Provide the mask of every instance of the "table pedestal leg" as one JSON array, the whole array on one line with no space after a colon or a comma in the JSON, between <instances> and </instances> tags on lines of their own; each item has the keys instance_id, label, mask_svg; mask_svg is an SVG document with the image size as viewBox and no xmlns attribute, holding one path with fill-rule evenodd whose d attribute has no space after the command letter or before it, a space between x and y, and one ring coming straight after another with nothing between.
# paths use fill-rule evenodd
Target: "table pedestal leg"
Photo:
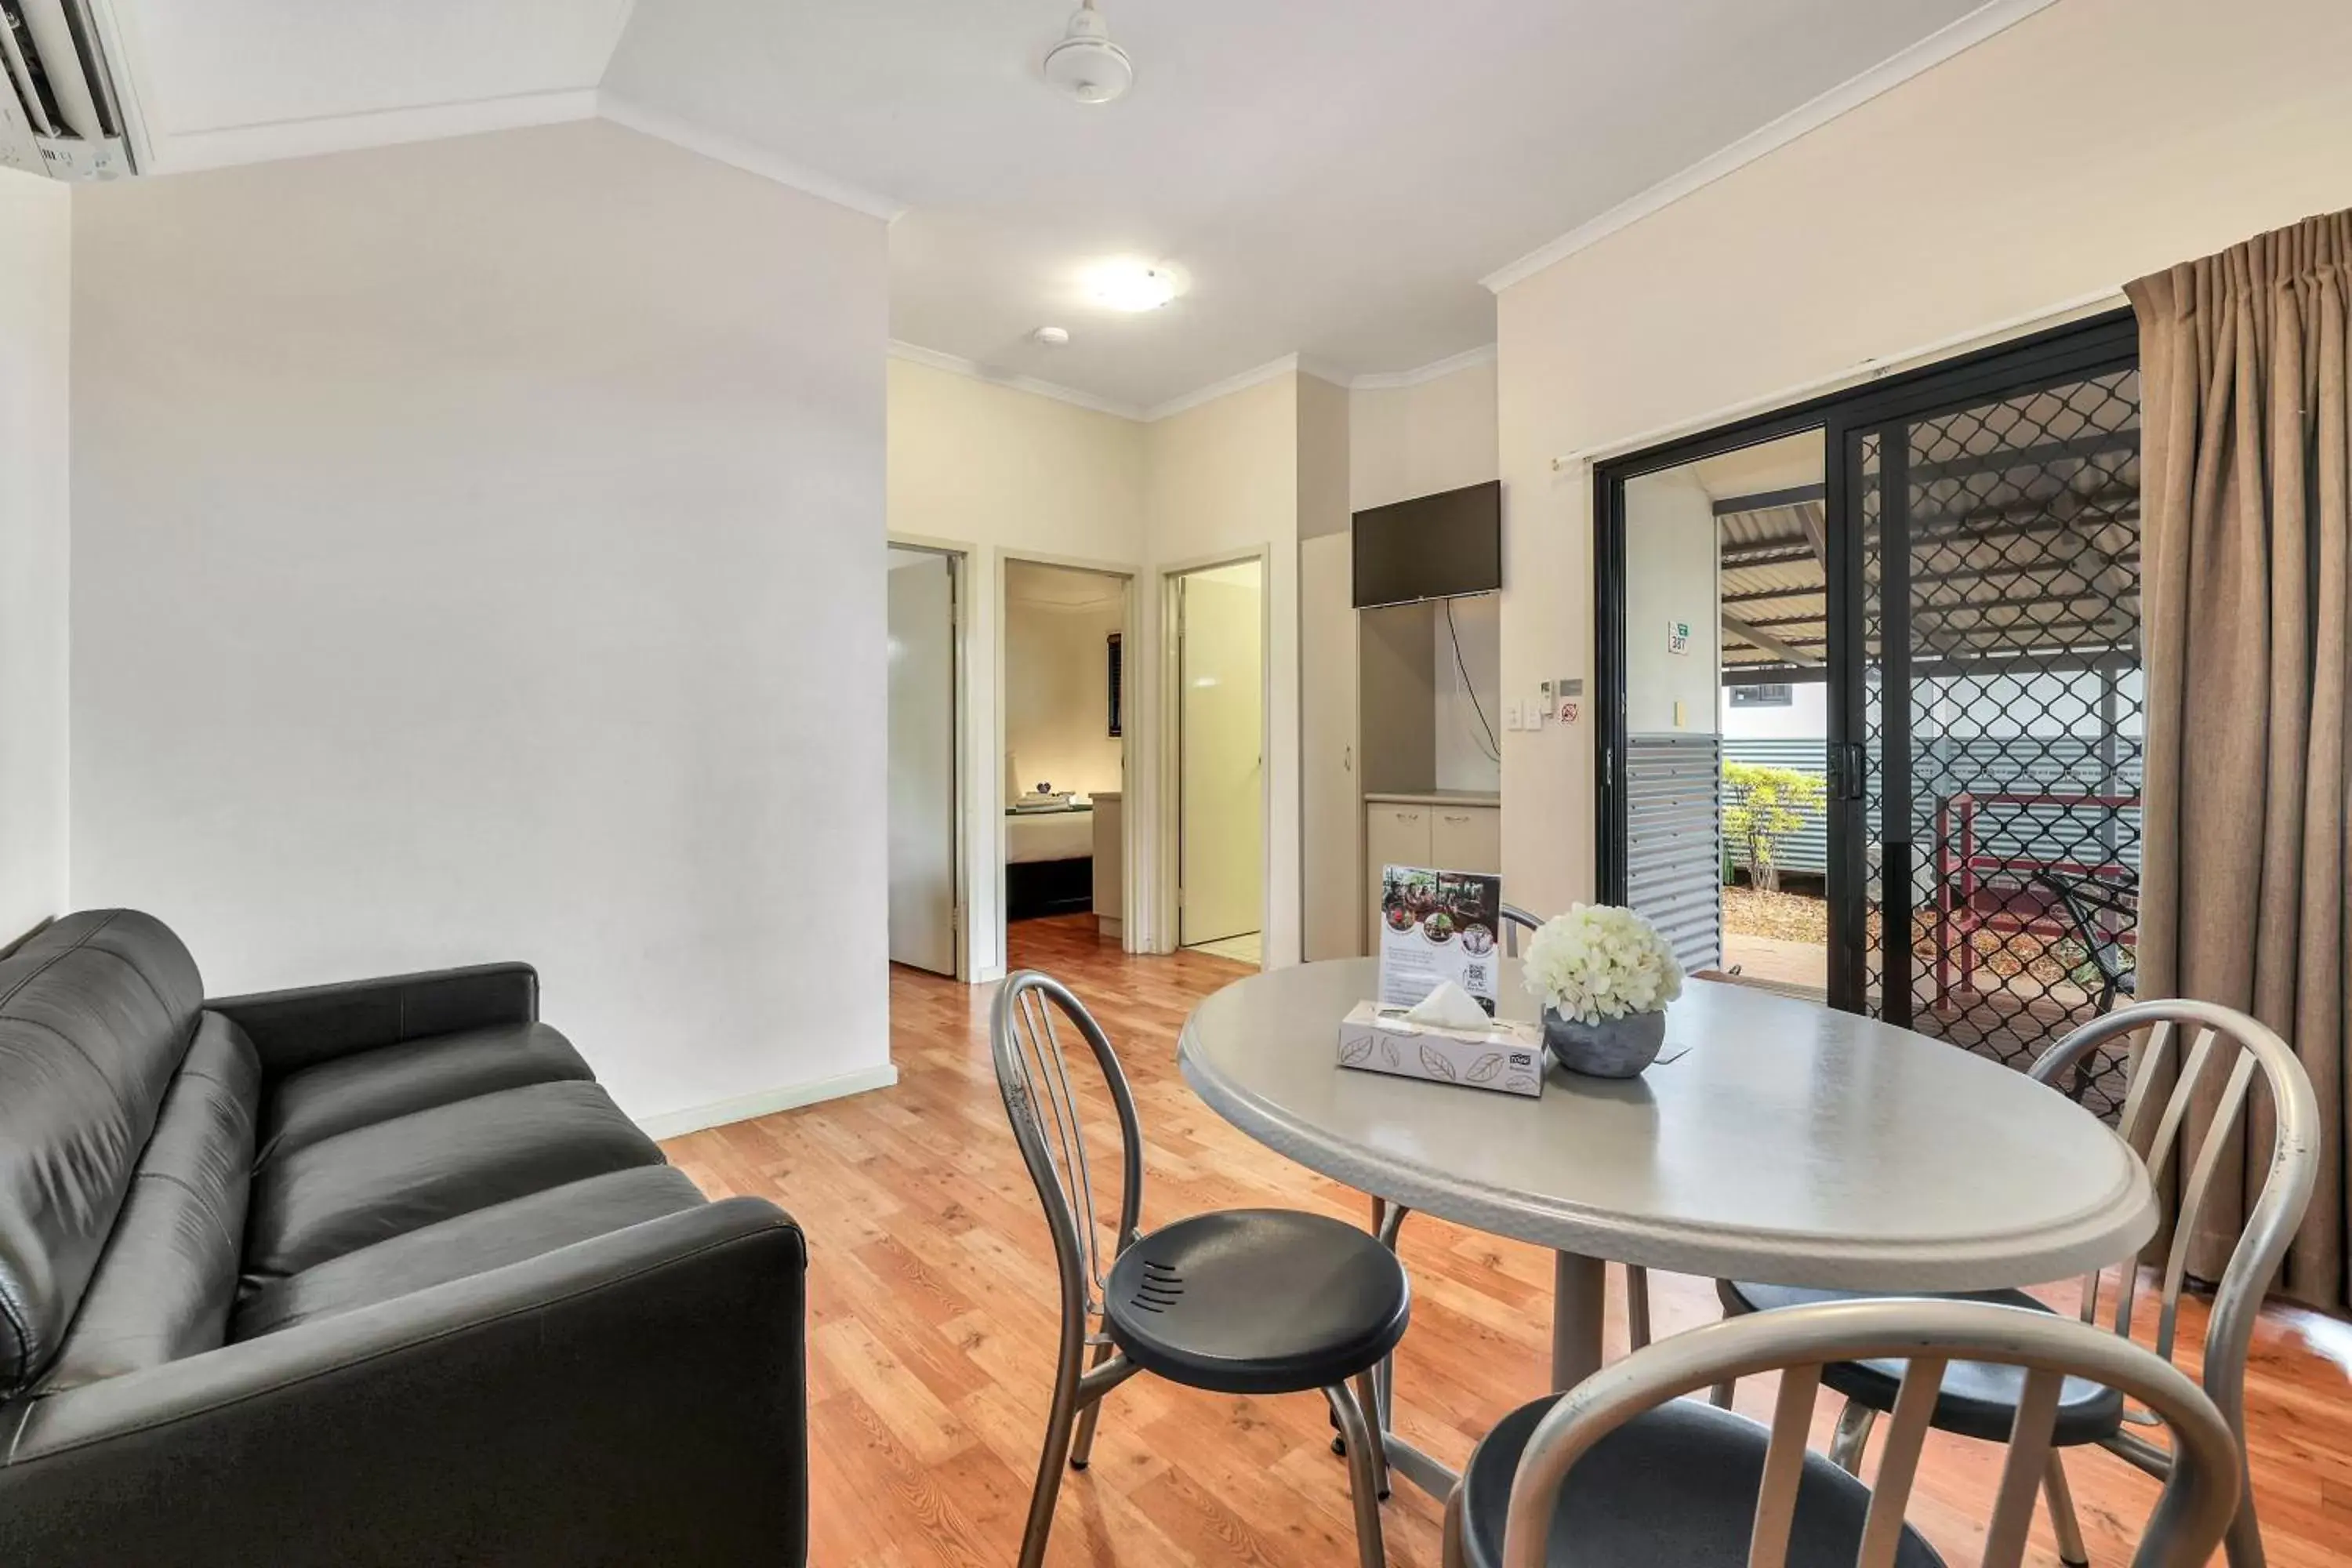
<instances>
[{"instance_id":1,"label":"table pedestal leg","mask_svg":"<svg viewBox=\"0 0 2352 1568\"><path fill-rule=\"evenodd\" d=\"M1607 1270L1602 1260L1566 1252L1555 1253L1555 1294L1551 1353L1551 1386L1557 1391L1567 1391L1599 1371L1602 1365Z\"/></svg>"}]
</instances>

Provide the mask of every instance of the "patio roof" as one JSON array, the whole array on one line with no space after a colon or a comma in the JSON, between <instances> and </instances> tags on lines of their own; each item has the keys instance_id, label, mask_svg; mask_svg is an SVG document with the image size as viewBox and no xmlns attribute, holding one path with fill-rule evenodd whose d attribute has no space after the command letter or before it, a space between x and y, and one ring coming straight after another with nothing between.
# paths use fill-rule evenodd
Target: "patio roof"
<instances>
[{"instance_id":1,"label":"patio roof","mask_svg":"<svg viewBox=\"0 0 2352 1568\"><path fill-rule=\"evenodd\" d=\"M2113 403L2137 395L2121 375L1957 413L1913 426L1908 444L1910 591L1908 606L1914 674L1960 676L2022 667L2040 671L2114 668L2138 663L2138 431L2136 420L2116 430ZM1824 566L1825 499L1821 486L1717 499L1725 683L1815 681L1826 679L1828 604ZM1874 598L1880 538L1874 505L1864 516L1865 601ZM1864 647L1874 659L1880 642L1875 605L1865 611ZM1869 437L1864 462L1876 473L1875 437Z\"/></svg>"}]
</instances>

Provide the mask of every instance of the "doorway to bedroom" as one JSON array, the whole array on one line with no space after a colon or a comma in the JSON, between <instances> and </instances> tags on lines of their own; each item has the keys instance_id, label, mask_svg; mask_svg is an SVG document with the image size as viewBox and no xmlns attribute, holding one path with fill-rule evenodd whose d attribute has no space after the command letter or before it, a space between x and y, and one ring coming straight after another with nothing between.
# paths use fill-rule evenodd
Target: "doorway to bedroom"
<instances>
[{"instance_id":1,"label":"doorway to bedroom","mask_svg":"<svg viewBox=\"0 0 2352 1568\"><path fill-rule=\"evenodd\" d=\"M1007 560L1002 575L1003 908L1006 923L1060 917L1088 926L1097 940L1123 942L1127 852L1125 784L1128 733L1127 667L1130 579L1126 574L1042 561Z\"/></svg>"}]
</instances>

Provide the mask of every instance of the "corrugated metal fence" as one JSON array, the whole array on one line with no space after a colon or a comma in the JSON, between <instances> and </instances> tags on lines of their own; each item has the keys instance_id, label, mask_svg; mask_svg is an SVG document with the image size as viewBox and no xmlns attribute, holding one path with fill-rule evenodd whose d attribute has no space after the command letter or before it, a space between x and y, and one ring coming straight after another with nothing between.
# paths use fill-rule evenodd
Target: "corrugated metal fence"
<instances>
[{"instance_id":1,"label":"corrugated metal fence","mask_svg":"<svg viewBox=\"0 0 2352 1568\"><path fill-rule=\"evenodd\" d=\"M2137 795L2141 784L2141 762L2137 741L2119 741L2111 758L2102 754L2096 742L2075 738L2025 735L1967 740L1921 739L1913 761L1918 793L1915 805L1914 839L1919 866L1931 873L1936 798L1966 789L1979 794ZM1983 812L1976 822L1979 854L2091 860L2090 845L2104 841L2113 860L2136 868L2138 862L2139 815L2136 807L2115 811L2095 807L2030 806ZM1825 739L1732 739L1722 742L1722 760L1790 768L1817 775L1825 774ZM1782 870L1826 874L1826 814L1810 811L1803 827L1782 845L1779 860Z\"/></svg>"},{"instance_id":2,"label":"corrugated metal fence","mask_svg":"<svg viewBox=\"0 0 2352 1568\"><path fill-rule=\"evenodd\" d=\"M1686 971L1719 968L1722 944L1719 830L1720 751L1714 735L1631 735L1627 747L1628 902L1665 936Z\"/></svg>"}]
</instances>

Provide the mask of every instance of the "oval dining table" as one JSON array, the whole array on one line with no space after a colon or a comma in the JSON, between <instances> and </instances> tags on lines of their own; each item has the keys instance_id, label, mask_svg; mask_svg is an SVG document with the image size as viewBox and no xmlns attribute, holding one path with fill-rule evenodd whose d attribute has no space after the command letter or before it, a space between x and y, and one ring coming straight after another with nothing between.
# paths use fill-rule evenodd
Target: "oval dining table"
<instances>
[{"instance_id":1,"label":"oval dining table","mask_svg":"<svg viewBox=\"0 0 2352 1568\"><path fill-rule=\"evenodd\" d=\"M1179 1068L1203 1102L1254 1139L1309 1169L1391 1205L1552 1249L1556 1258L1550 1381L1566 1390L1601 1365L1606 1262L1780 1285L1907 1292L2020 1287L2085 1274L2133 1256L2157 1229L2158 1208L2142 1162L2113 1131L2063 1096L2003 1066L1894 1026L1758 987L1691 979L1668 1009L1662 1058L1637 1079L1601 1080L1553 1068L1536 1099L1339 1067L1336 1031L1351 1006L1378 994L1377 961L1348 958L1286 967L1235 981L1202 1003L1180 1033ZM1418 1485L1443 1493L1454 1473L1389 1432L1389 1462ZM1536 1019L1517 960L1505 960L1497 985L1499 1016Z\"/></svg>"}]
</instances>

